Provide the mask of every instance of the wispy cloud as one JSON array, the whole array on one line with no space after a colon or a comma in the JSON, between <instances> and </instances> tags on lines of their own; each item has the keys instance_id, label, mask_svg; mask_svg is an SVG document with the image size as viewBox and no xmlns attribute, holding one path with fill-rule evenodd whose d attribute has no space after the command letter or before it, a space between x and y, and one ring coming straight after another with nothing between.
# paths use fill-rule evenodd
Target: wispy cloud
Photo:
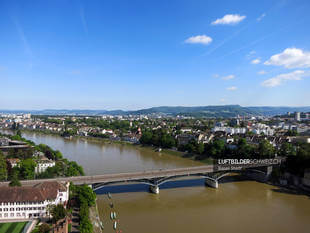
<instances>
[{"instance_id":1,"label":"wispy cloud","mask_svg":"<svg viewBox=\"0 0 310 233\"><path fill-rule=\"evenodd\" d=\"M261 21L266 15L266 13L264 13L260 15L257 19L257 21Z\"/></svg>"},{"instance_id":2,"label":"wispy cloud","mask_svg":"<svg viewBox=\"0 0 310 233\"><path fill-rule=\"evenodd\" d=\"M256 53L256 51L255 50L251 50L246 56L248 58L249 58L253 57Z\"/></svg>"},{"instance_id":3,"label":"wispy cloud","mask_svg":"<svg viewBox=\"0 0 310 233\"><path fill-rule=\"evenodd\" d=\"M276 54L270 57L270 59L263 63L266 65L283 66L286 68L309 68L310 66L310 52L306 51L301 50L303 49L293 48L286 48L282 53Z\"/></svg>"},{"instance_id":4,"label":"wispy cloud","mask_svg":"<svg viewBox=\"0 0 310 233\"><path fill-rule=\"evenodd\" d=\"M230 75L222 77L223 80L230 80L235 78L235 75Z\"/></svg>"},{"instance_id":5,"label":"wispy cloud","mask_svg":"<svg viewBox=\"0 0 310 233\"><path fill-rule=\"evenodd\" d=\"M276 34L293 26L295 27L299 25L300 23L304 21L305 20L300 20L298 21L288 25L283 26L285 27L280 28L277 30L273 30L271 33L263 35L263 36L241 47L231 51L221 56L216 59L217 60L223 59L224 57L229 56L233 54L237 53L245 49L250 48L256 44L261 42L270 37L271 37Z\"/></svg>"},{"instance_id":6,"label":"wispy cloud","mask_svg":"<svg viewBox=\"0 0 310 233\"><path fill-rule=\"evenodd\" d=\"M252 59L251 64L258 64L262 61L258 58L253 60Z\"/></svg>"},{"instance_id":7,"label":"wispy cloud","mask_svg":"<svg viewBox=\"0 0 310 233\"><path fill-rule=\"evenodd\" d=\"M288 73L278 75L272 78L268 79L261 83L262 86L267 87L275 87L281 85L285 82L293 80L294 81L302 80L302 77L310 76L310 75L309 71L307 74L305 71L301 70L296 70L296 71Z\"/></svg>"},{"instance_id":8,"label":"wispy cloud","mask_svg":"<svg viewBox=\"0 0 310 233\"><path fill-rule=\"evenodd\" d=\"M224 16L224 17L216 19L215 21L211 22L211 25L235 25L237 24L246 18L246 16L242 16L238 14L228 14Z\"/></svg>"},{"instance_id":9,"label":"wispy cloud","mask_svg":"<svg viewBox=\"0 0 310 233\"><path fill-rule=\"evenodd\" d=\"M194 44L200 44L207 45L211 43L212 42L212 38L206 35L196 35L198 36L193 36L188 38L188 39L185 40L185 43Z\"/></svg>"},{"instance_id":10,"label":"wispy cloud","mask_svg":"<svg viewBox=\"0 0 310 233\"><path fill-rule=\"evenodd\" d=\"M219 78L221 76L218 74L213 74L213 76L211 77L215 78Z\"/></svg>"},{"instance_id":11,"label":"wispy cloud","mask_svg":"<svg viewBox=\"0 0 310 233\"><path fill-rule=\"evenodd\" d=\"M16 29L21 41L24 48L25 53L31 58L33 57L33 53L31 47L29 45L27 38L21 25L19 22L19 21L16 17L12 17L13 22L16 28Z\"/></svg>"},{"instance_id":12,"label":"wispy cloud","mask_svg":"<svg viewBox=\"0 0 310 233\"><path fill-rule=\"evenodd\" d=\"M86 34L88 34L88 27L85 15L84 8L83 6L80 6L80 17L82 22L83 28Z\"/></svg>"},{"instance_id":13,"label":"wispy cloud","mask_svg":"<svg viewBox=\"0 0 310 233\"><path fill-rule=\"evenodd\" d=\"M237 87L235 86L230 86L232 87L227 87L226 90L230 91L234 91L237 90Z\"/></svg>"}]
</instances>

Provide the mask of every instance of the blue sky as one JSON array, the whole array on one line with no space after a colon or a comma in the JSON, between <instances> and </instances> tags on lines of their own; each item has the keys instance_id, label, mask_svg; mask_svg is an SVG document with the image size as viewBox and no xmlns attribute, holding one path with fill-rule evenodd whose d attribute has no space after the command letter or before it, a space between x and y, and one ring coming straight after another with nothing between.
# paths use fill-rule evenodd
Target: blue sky
<instances>
[{"instance_id":1,"label":"blue sky","mask_svg":"<svg viewBox=\"0 0 310 233\"><path fill-rule=\"evenodd\" d=\"M169 105L174 106L178 105L187 106L237 104L244 106L309 106L310 92L310 14L310 4L309 0L251 1L180 1L144 1L125 0L101 1L68 1L63 0L45 1L10 1L0 0L0 109L44 109L48 108L87 109L136 109L155 106Z\"/></svg>"}]
</instances>

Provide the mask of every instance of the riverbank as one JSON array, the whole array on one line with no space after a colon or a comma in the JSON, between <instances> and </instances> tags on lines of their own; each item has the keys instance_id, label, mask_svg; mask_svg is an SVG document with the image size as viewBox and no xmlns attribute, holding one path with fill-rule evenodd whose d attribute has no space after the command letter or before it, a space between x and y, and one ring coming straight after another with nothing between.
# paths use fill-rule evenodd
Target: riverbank
<instances>
[{"instance_id":1,"label":"riverbank","mask_svg":"<svg viewBox=\"0 0 310 233\"><path fill-rule=\"evenodd\" d=\"M103 142L109 144L114 144L123 145L141 148L146 149L148 149L154 152L156 152L160 154L167 154L187 159L194 161L200 162L204 164L209 164L209 165L213 164L213 159L211 158L204 159L202 160L198 159L200 155L183 152L173 149L163 149L160 151L158 151L158 147L148 145L144 145L136 143L134 143L126 141L112 140L108 138L102 138L89 136L85 136L73 135L71 139L62 137L60 133L56 132L49 131L43 130L39 130L21 129L22 132L26 132L37 133L47 135L56 135L61 137L69 141L75 139L81 139L86 140L92 142L99 142L99 143ZM11 129L6 129L2 128L3 130L7 130L11 131Z\"/></svg>"},{"instance_id":2,"label":"riverbank","mask_svg":"<svg viewBox=\"0 0 310 233\"><path fill-rule=\"evenodd\" d=\"M101 226L101 222L102 222L99 215L97 203L97 201L96 199L95 205L90 207L89 210L89 218L91 222L91 223L93 226L93 233L101 233L103 232Z\"/></svg>"}]
</instances>

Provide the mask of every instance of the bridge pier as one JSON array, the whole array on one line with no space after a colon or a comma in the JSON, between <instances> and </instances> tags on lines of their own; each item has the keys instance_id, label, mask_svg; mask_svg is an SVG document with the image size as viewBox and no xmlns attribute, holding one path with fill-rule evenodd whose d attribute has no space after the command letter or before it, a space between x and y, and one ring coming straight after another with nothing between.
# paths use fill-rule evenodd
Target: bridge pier
<instances>
[{"instance_id":1,"label":"bridge pier","mask_svg":"<svg viewBox=\"0 0 310 233\"><path fill-rule=\"evenodd\" d=\"M205 183L208 187L209 186L213 188L216 188L217 190L218 186L218 181L217 180L205 179Z\"/></svg>"},{"instance_id":2,"label":"bridge pier","mask_svg":"<svg viewBox=\"0 0 310 233\"><path fill-rule=\"evenodd\" d=\"M159 186L157 185L151 185L149 186L150 192L151 192L155 194L159 194Z\"/></svg>"}]
</instances>

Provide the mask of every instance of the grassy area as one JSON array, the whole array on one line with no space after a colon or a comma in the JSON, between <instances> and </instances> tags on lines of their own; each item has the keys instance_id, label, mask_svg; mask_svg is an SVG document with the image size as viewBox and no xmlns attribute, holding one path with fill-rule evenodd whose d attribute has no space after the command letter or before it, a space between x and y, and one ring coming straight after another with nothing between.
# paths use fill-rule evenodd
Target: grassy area
<instances>
[{"instance_id":1,"label":"grassy area","mask_svg":"<svg viewBox=\"0 0 310 233\"><path fill-rule=\"evenodd\" d=\"M8 223L0 223L0 233L21 233L26 225L28 223L26 222L10 222Z\"/></svg>"}]
</instances>

